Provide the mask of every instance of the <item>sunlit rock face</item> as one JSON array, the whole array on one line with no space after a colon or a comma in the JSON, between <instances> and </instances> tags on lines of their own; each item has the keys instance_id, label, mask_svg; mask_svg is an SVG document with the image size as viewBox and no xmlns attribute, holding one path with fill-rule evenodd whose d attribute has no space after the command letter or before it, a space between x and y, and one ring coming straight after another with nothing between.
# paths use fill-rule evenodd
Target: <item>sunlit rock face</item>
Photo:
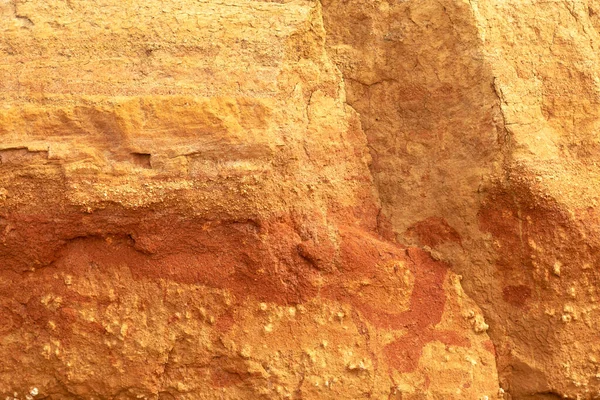
<instances>
[{"instance_id":1,"label":"sunlit rock face","mask_svg":"<svg viewBox=\"0 0 600 400\"><path fill-rule=\"evenodd\" d=\"M498 374L506 399L595 398L600 397L597 288L598 276L598 197L599 119L598 36L600 3L596 1L402 1L323 0L324 22L327 33L327 51L344 76L348 103L359 113L373 160L370 167L381 201L380 227L404 245L429 248L463 277L462 286L483 311L497 355Z\"/></svg>"},{"instance_id":2,"label":"sunlit rock face","mask_svg":"<svg viewBox=\"0 0 600 400\"><path fill-rule=\"evenodd\" d=\"M591 399L600 396L597 279L599 244L597 189L599 86L597 58L600 4L594 1L512 1L254 0L82 1L0 0L0 399L497 399Z\"/></svg>"},{"instance_id":3,"label":"sunlit rock face","mask_svg":"<svg viewBox=\"0 0 600 400\"><path fill-rule=\"evenodd\" d=\"M81 398L228 399L491 398L499 391L493 350L480 309L465 295L451 266L418 246L402 246L377 228L382 205L369 168L372 159L358 113L348 105L343 77L327 52L321 5L316 2L203 1L138 1L2 2L0 146L0 317L0 395L10 398Z\"/></svg>"}]
</instances>

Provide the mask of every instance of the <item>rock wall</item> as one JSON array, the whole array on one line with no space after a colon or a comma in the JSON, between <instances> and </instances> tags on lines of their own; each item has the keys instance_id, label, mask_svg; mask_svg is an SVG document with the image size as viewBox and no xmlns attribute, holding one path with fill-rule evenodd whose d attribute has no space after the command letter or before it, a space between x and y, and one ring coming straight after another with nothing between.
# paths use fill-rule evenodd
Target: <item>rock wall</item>
<instances>
[{"instance_id":1,"label":"rock wall","mask_svg":"<svg viewBox=\"0 0 600 400\"><path fill-rule=\"evenodd\" d=\"M0 397L8 399L445 399L579 399L600 397L597 285L598 248L597 209L598 96L597 53L600 4L594 1L332 0L82 1L0 0Z\"/></svg>"},{"instance_id":2,"label":"rock wall","mask_svg":"<svg viewBox=\"0 0 600 400\"><path fill-rule=\"evenodd\" d=\"M496 351L500 383L507 399L596 398L600 395L598 372L597 306L598 258L597 206L598 104L598 3L594 1L407 1L403 2L323 0L329 53L341 70L347 83L348 103L359 112L374 161L370 166L382 203L379 231L389 231L399 243L431 249L465 279L461 282L467 292L483 310Z\"/></svg>"},{"instance_id":3,"label":"rock wall","mask_svg":"<svg viewBox=\"0 0 600 400\"><path fill-rule=\"evenodd\" d=\"M349 398L476 398L495 395L498 387L493 352L477 306L467 297L448 265L419 248L398 246L377 233L379 201L368 166L370 158L358 115L347 103L343 78L326 53L320 3L311 2L127 2L110 0L92 4L85 1L4 3L1 74L3 107L0 114L1 266L0 395L10 398L155 398L164 399Z\"/></svg>"}]
</instances>

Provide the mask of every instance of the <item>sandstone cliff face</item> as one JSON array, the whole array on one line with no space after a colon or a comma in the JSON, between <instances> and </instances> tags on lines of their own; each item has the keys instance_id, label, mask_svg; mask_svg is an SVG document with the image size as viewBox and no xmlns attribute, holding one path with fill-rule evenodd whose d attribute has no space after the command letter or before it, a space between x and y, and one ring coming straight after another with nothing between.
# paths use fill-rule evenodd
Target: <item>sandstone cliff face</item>
<instances>
[{"instance_id":1,"label":"sandstone cliff face","mask_svg":"<svg viewBox=\"0 0 600 400\"><path fill-rule=\"evenodd\" d=\"M463 288L483 310L496 351L500 382L508 398L595 398L599 397L597 320L598 240L597 224L598 88L598 3L594 1L539 2L535 1L411 1L399 2L323 1L329 53L341 70L347 84L347 101L359 112L374 160L370 166L382 201L381 229L391 229L399 243L429 247L464 277Z\"/></svg>"},{"instance_id":2,"label":"sandstone cliff face","mask_svg":"<svg viewBox=\"0 0 600 400\"><path fill-rule=\"evenodd\" d=\"M597 52L600 5L593 1L554 2L430 0L214 1L0 1L0 97L0 398L304 399L459 399L596 398L600 392L596 286L599 239L597 225L598 82Z\"/></svg>"},{"instance_id":3,"label":"sandstone cliff face","mask_svg":"<svg viewBox=\"0 0 600 400\"><path fill-rule=\"evenodd\" d=\"M84 1L3 3L0 133L1 250L0 255L0 395L10 398L157 398L162 399L351 398L492 398L499 390L493 351L479 308L463 293L458 276L449 271L450 266L416 247L404 248L378 234L379 199L368 165L371 159L358 114L347 104L344 80L326 52L321 6L315 2L206 1L130 2L108 0L92 4Z\"/></svg>"}]
</instances>

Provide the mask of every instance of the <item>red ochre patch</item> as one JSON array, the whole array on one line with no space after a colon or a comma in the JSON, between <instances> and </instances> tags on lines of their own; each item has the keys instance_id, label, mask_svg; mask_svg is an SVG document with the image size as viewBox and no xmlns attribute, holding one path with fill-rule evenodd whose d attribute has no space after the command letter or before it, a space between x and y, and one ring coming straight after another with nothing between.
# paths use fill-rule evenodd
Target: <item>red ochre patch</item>
<instances>
[{"instance_id":1,"label":"red ochre patch","mask_svg":"<svg viewBox=\"0 0 600 400\"><path fill-rule=\"evenodd\" d=\"M443 285L448 269L445 263L433 260L426 252L416 248L404 249L358 227L339 226L338 249L331 271L319 265L337 246L324 240L305 249L301 245L303 240L291 224L283 220L271 221L197 221L171 219L167 221L155 220L127 227L114 228L111 237L76 235L74 239L64 241L51 264L52 268L76 276L85 275L91 267L103 270L128 267L134 279L163 279L229 290L232 297L231 309L248 298L282 305L303 303L319 295L332 300L351 304L375 327L396 330L406 330L406 334L385 348L385 353L392 367L402 373L416 370L424 346L431 341L440 341L448 345L470 347L470 341L456 332L435 330L435 326L441 321L446 299ZM381 266L392 260L404 260L415 277L407 311L394 313L371 299L361 297L347 289L343 283L348 280L369 279L382 282L390 278ZM28 303L26 317L33 319L41 326L46 325L49 311L28 306L37 304L47 282L41 282L29 295L34 301ZM72 326L77 318L76 309L67 309L52 316L58 325ZM241 375L236 371L212 376L217 385L231 385L239 381ZM235 323L232 313L227 313L217 318L218 331L227 332ZM16 297L24 289L17 284L0 285L0 291L5 298ZM93 301L85 298L71 299L76 294L64 287L58 288L65 304ZM42 269L41 275L33 274L25 285L36 279L45 280ZM326 284L319 288L316 284L317 278L324 278ZM329 238L323 226L323 231L314 237ZM68 228L54 225L50 228L55 232ZM66 220L74 230L80 229L75 222ZM373 285L383 292L386 286ZM57 243L48 243L49 248L55 248ZM143 243L143 248L138 248L137 242Z\"/></svg>"},{"instance_id":2,"label":"red ochre patch","mask_svg":"<svg viewBox=\"0 0 600 400\"><path fill-rule=\"evenodd\" d=\"M505 301L515 306L524 306L526 302L531 296L531 289L524 285L515 285L513 286L508 286L504 287L502 294Z\"/></svg>"},{"instance_id":3,"label":"red ochre patch","mask_svg":"<svg viewBox=\"0 0 600 400\"><path fill-rule=\"evenodd\" d=\"M448 224L445 219L438 217L431 217L416 223L407 229L405 235L414 239L419 244L434 247L444 243L451 242L461 244L461 238L458 232Z\"/></svg>"},{"instance_id":4,"label":"red ochre patch","mask_svg":"<svg viewBox=\"0 0 600 400\"><path fill-rule=\"evenodd\" d=\"M489 352L495 357L496 357L496 351L494 343L490 340L486 340L483 344L484 348Z\"/></svg>"}]
</instances>

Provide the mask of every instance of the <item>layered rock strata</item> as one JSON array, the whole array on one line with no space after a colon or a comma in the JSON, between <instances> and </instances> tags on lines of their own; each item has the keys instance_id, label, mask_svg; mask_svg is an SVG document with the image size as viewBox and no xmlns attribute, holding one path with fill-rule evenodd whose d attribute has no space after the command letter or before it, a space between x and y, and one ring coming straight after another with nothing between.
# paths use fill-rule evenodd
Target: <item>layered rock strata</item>
<instances>
[{"instance_id":1,"label":"layered rock strata","mask_svg":"<svg viewBox=\"0 0 600 400\"><path fill-rule=\"evenodd\" d=\"M479 308L464 292L450 265L421 246L402 246L378 226L382 216L380 197L370 169L371 157L359 115L348 105L345 79L328 54L321 6L318 2L210 1L26 1L0 2L2 18L0 89L0 393L4 398L99 399L151 398L155 399L362 398L393 399L494 398L498 391L495 351Z\"/></svg>"},{"instance_id":2,"label":"layered rock strata","mask_svg":"<svg viewBox=\"0 0 600 400\"><path fill-rule=\"evenodd\" d=\"M534 1L510 0L324 0L82 1L0 0L0 398L307 399L592 399L600 397L598 319L598 131L599 99L598 57L600 4L595 0Z\"/></svg>"}]
</instances>

